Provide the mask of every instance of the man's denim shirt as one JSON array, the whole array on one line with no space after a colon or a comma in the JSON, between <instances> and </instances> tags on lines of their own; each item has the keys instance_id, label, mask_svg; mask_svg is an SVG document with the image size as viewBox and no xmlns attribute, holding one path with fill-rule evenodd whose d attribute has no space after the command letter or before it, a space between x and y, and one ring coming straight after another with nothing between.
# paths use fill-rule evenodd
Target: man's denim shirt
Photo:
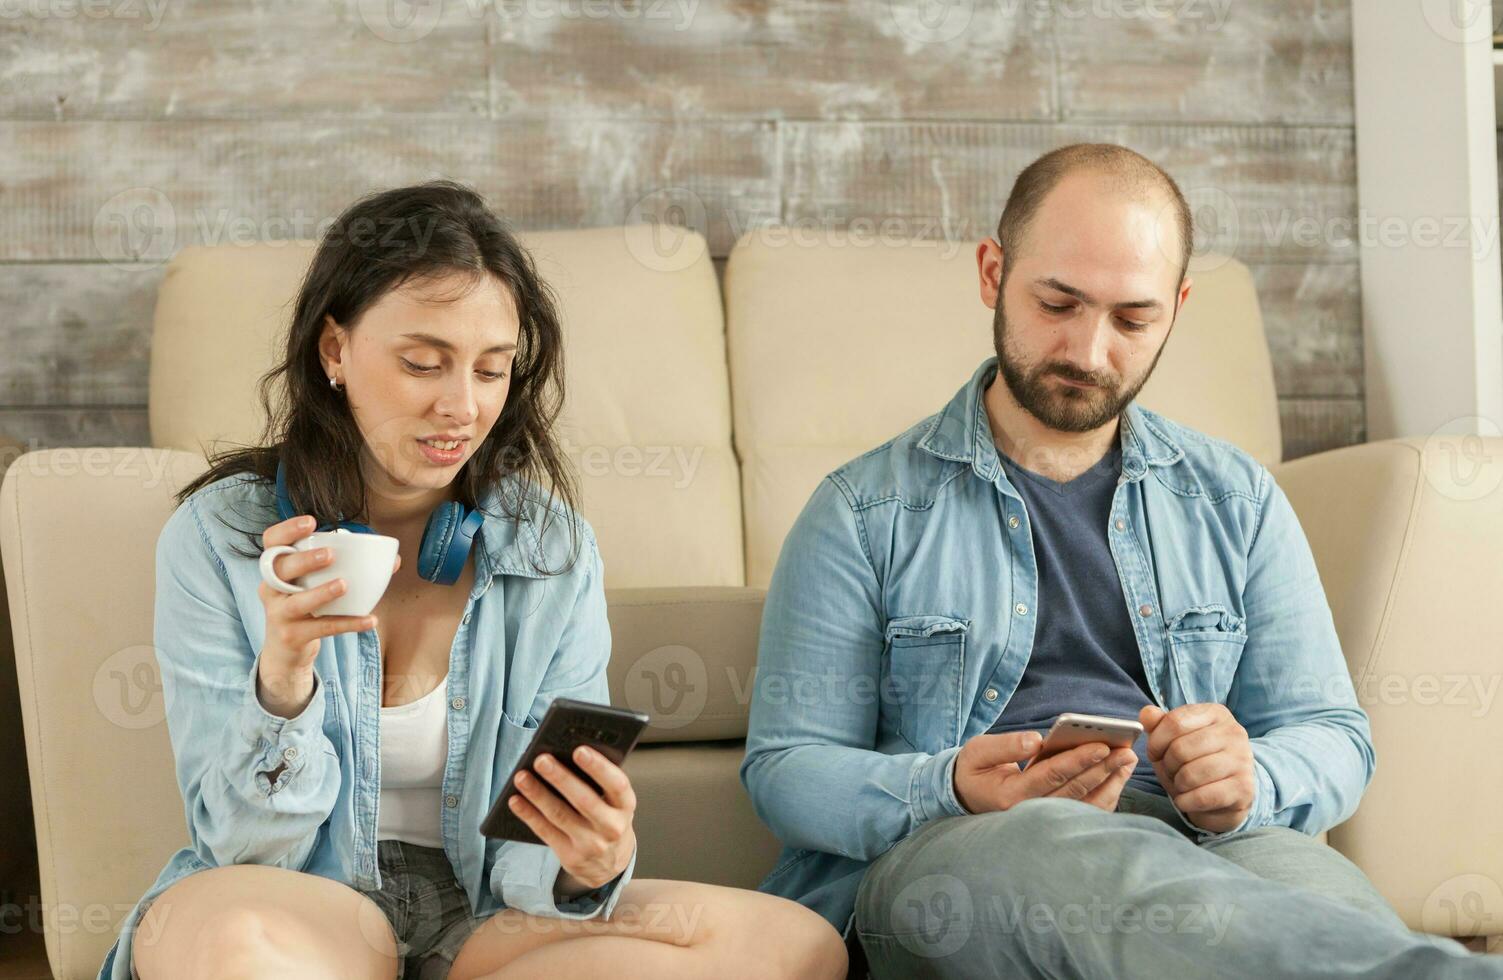
<instances>
[{"instance_id":1,"label":"man's denim shirt","mask_svg":"<svg viewBox=\"0 0 1503 980\"><path fill-rule=\"evenodd\" d=\"M1029 516L998 460L982 397L997 368L991 357L940 413L831 473L820 483L786 538L766 599L745 758L739 771L757 812L786 846L761 889L808 904L848 936L858 888L868 864L930 820L965 814L954 793L953 770L959 747L998 719L1029 661L1039 595ZM1260 826L1283 825L1314 836L1351 815L1376 768L1367 715L1358 705L1310 549L1288 500L1265 468L1243 452L1132 404L1122 414L1122 466L1107 531L1147 678L1159 707L1223 702L1249 734L1255 759L1256 800L1243 825L1223 835L1199 831L1200 842Z\"/></svg>"},{"instance_id":2,"label":"man's denim shirt","mask_svg":"<svg viewBox=\"0 0 1503 980\"><path fill-rule=\"evenodd\" d=\"M233 864L267 865L325 876L364 891L383 886L376 859L382 657L376 630L325 637L315 661L313 698L298 716L287 720L265 711L256 695L257 662L266 627L257 560L234 553L249 548L247 536L224 525L264 528L278 521L270 485L242 473L199 489L170 516L156 547L155 641L176 775L184 802L188 845L176 853L129 915L101 968L99 980L129 980L132 937L148 904L172 884L195 871ZM448 749L441 790L443 848L477 916L508 906L534 915L579 919L609 916L635 869L636 853L619 878L593 892L556 905L553 896L561 865L551 847L485 838L478 828L553 699L565 696L603 704L609 701L606 669L610 648L601 559L589 524L559 505L543 533L544 503L529 493L519 519L502 517L499 494L483 502L484 517L471 557L476 564L475 582L451 648L446 685ZM568 562L570 519L578 529L578 559L568 571L545 576ZM507 498L521 497L512 483Z\"/></svg>"}]
</instances>

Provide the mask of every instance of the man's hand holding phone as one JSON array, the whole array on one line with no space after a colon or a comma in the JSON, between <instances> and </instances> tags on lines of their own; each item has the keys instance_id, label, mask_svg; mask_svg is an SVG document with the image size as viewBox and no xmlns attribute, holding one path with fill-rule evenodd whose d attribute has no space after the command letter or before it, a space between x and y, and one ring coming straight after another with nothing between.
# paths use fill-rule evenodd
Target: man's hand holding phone
<instances>
[{"instance_id":1,"label":"man's hand holding phone","mask_svg":"<svg viewBox=\"0 0 1503 980\"><path fill-rule=\"evenodd\" d=\"M1034 731L976 735L966 742L956 757L954 779L956 795L962 807L972 814L1006 810L1025 799L1052 796L1081 800L1114 813L1121 790L1139 760L1131 748L1114 749L1102 742L1086 743L1050 756L1021 770L1019 763L1032 759L1044 740Z\"/></svg>"}]
</instances>

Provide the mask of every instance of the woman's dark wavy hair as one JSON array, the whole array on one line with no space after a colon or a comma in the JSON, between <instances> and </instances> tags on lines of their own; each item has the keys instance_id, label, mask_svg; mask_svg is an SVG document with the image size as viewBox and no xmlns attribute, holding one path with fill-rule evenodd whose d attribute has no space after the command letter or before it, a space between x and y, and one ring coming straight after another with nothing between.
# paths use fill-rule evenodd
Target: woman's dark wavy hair
<instances>
[{"instance_id":1,"label":"woman's dark wavy hair","mask_svg":"<svg viewBox=\"0 0 1503 980\"><path fill-rule=\"evenodd\" d=\"M207 470L175 494L179 505L198 490L228 476L249 472L273 485L279 460L286 459L288 492L297 514L313 514L321 525L339 520L365 521L367 496L359 463L363 441L344 394L331 389L317 350L326 315L353 331L364 312L387 293L408 283L421 284L457 273L468 276L472 287L488 273L507 287L515 303L521 325L507 401L494 426L453 482L453 498L473 510L494 491L507 518L526 521L525 495L547 494L538 538L561 511L572 516L578 494L572 473L551 429L563 403L562 329L553 293L539 277L529 254L477 192L451 180L437 180L368 195L352 205L332 223L319 245L299 289L282 362L260 379L258 389L266 423L259 445L211 453ZM248 558L260 554L265 514L259 527L238 528L252 539ZM567 569L579 554L579 529L570 518Z\"/></svg>"}]
</instances>

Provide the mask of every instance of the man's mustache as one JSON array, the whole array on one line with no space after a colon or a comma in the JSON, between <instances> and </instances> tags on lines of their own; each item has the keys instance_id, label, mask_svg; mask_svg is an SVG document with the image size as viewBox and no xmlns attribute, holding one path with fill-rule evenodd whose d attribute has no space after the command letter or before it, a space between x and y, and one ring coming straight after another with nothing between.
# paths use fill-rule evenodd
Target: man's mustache
<instances>
[{"instance_id":1,"label":"man's mustache","mask_svg":"<svg viewBox=\"0 0 1503 980\"><path fill-rule=\"evenodd\" d=\"M1060 363L1046 367L1039 376L1058 375L1066 379L1080 383L1095 385L1108 390L1114 390L1117 386L1117 379L1113 376L1084 371L1071 365Z\"/></svg>"}]
</instances>

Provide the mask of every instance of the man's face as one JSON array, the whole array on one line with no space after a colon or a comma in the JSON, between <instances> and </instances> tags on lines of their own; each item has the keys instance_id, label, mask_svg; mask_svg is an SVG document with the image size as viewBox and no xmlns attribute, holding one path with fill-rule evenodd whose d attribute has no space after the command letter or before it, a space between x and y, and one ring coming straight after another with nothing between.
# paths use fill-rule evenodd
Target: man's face
<instances>
[{"instance_id":1,"label":"man's face","mask_svg":"<svg viewBox=\"0 0 1503 980\"><path fill-rule=\"evenodd\" d=\"M1096 176L1075 174L1062 180L1039 207L1017 256L1013 256L994 308L994 339L1001 375L1017 403L1046 426L1064 432L1088 432L1108 423L1135 397L1152 372L1190 283L1179 284L1179 234L1168 199L1134 200Z\"/></svg>"}]
</instances>

